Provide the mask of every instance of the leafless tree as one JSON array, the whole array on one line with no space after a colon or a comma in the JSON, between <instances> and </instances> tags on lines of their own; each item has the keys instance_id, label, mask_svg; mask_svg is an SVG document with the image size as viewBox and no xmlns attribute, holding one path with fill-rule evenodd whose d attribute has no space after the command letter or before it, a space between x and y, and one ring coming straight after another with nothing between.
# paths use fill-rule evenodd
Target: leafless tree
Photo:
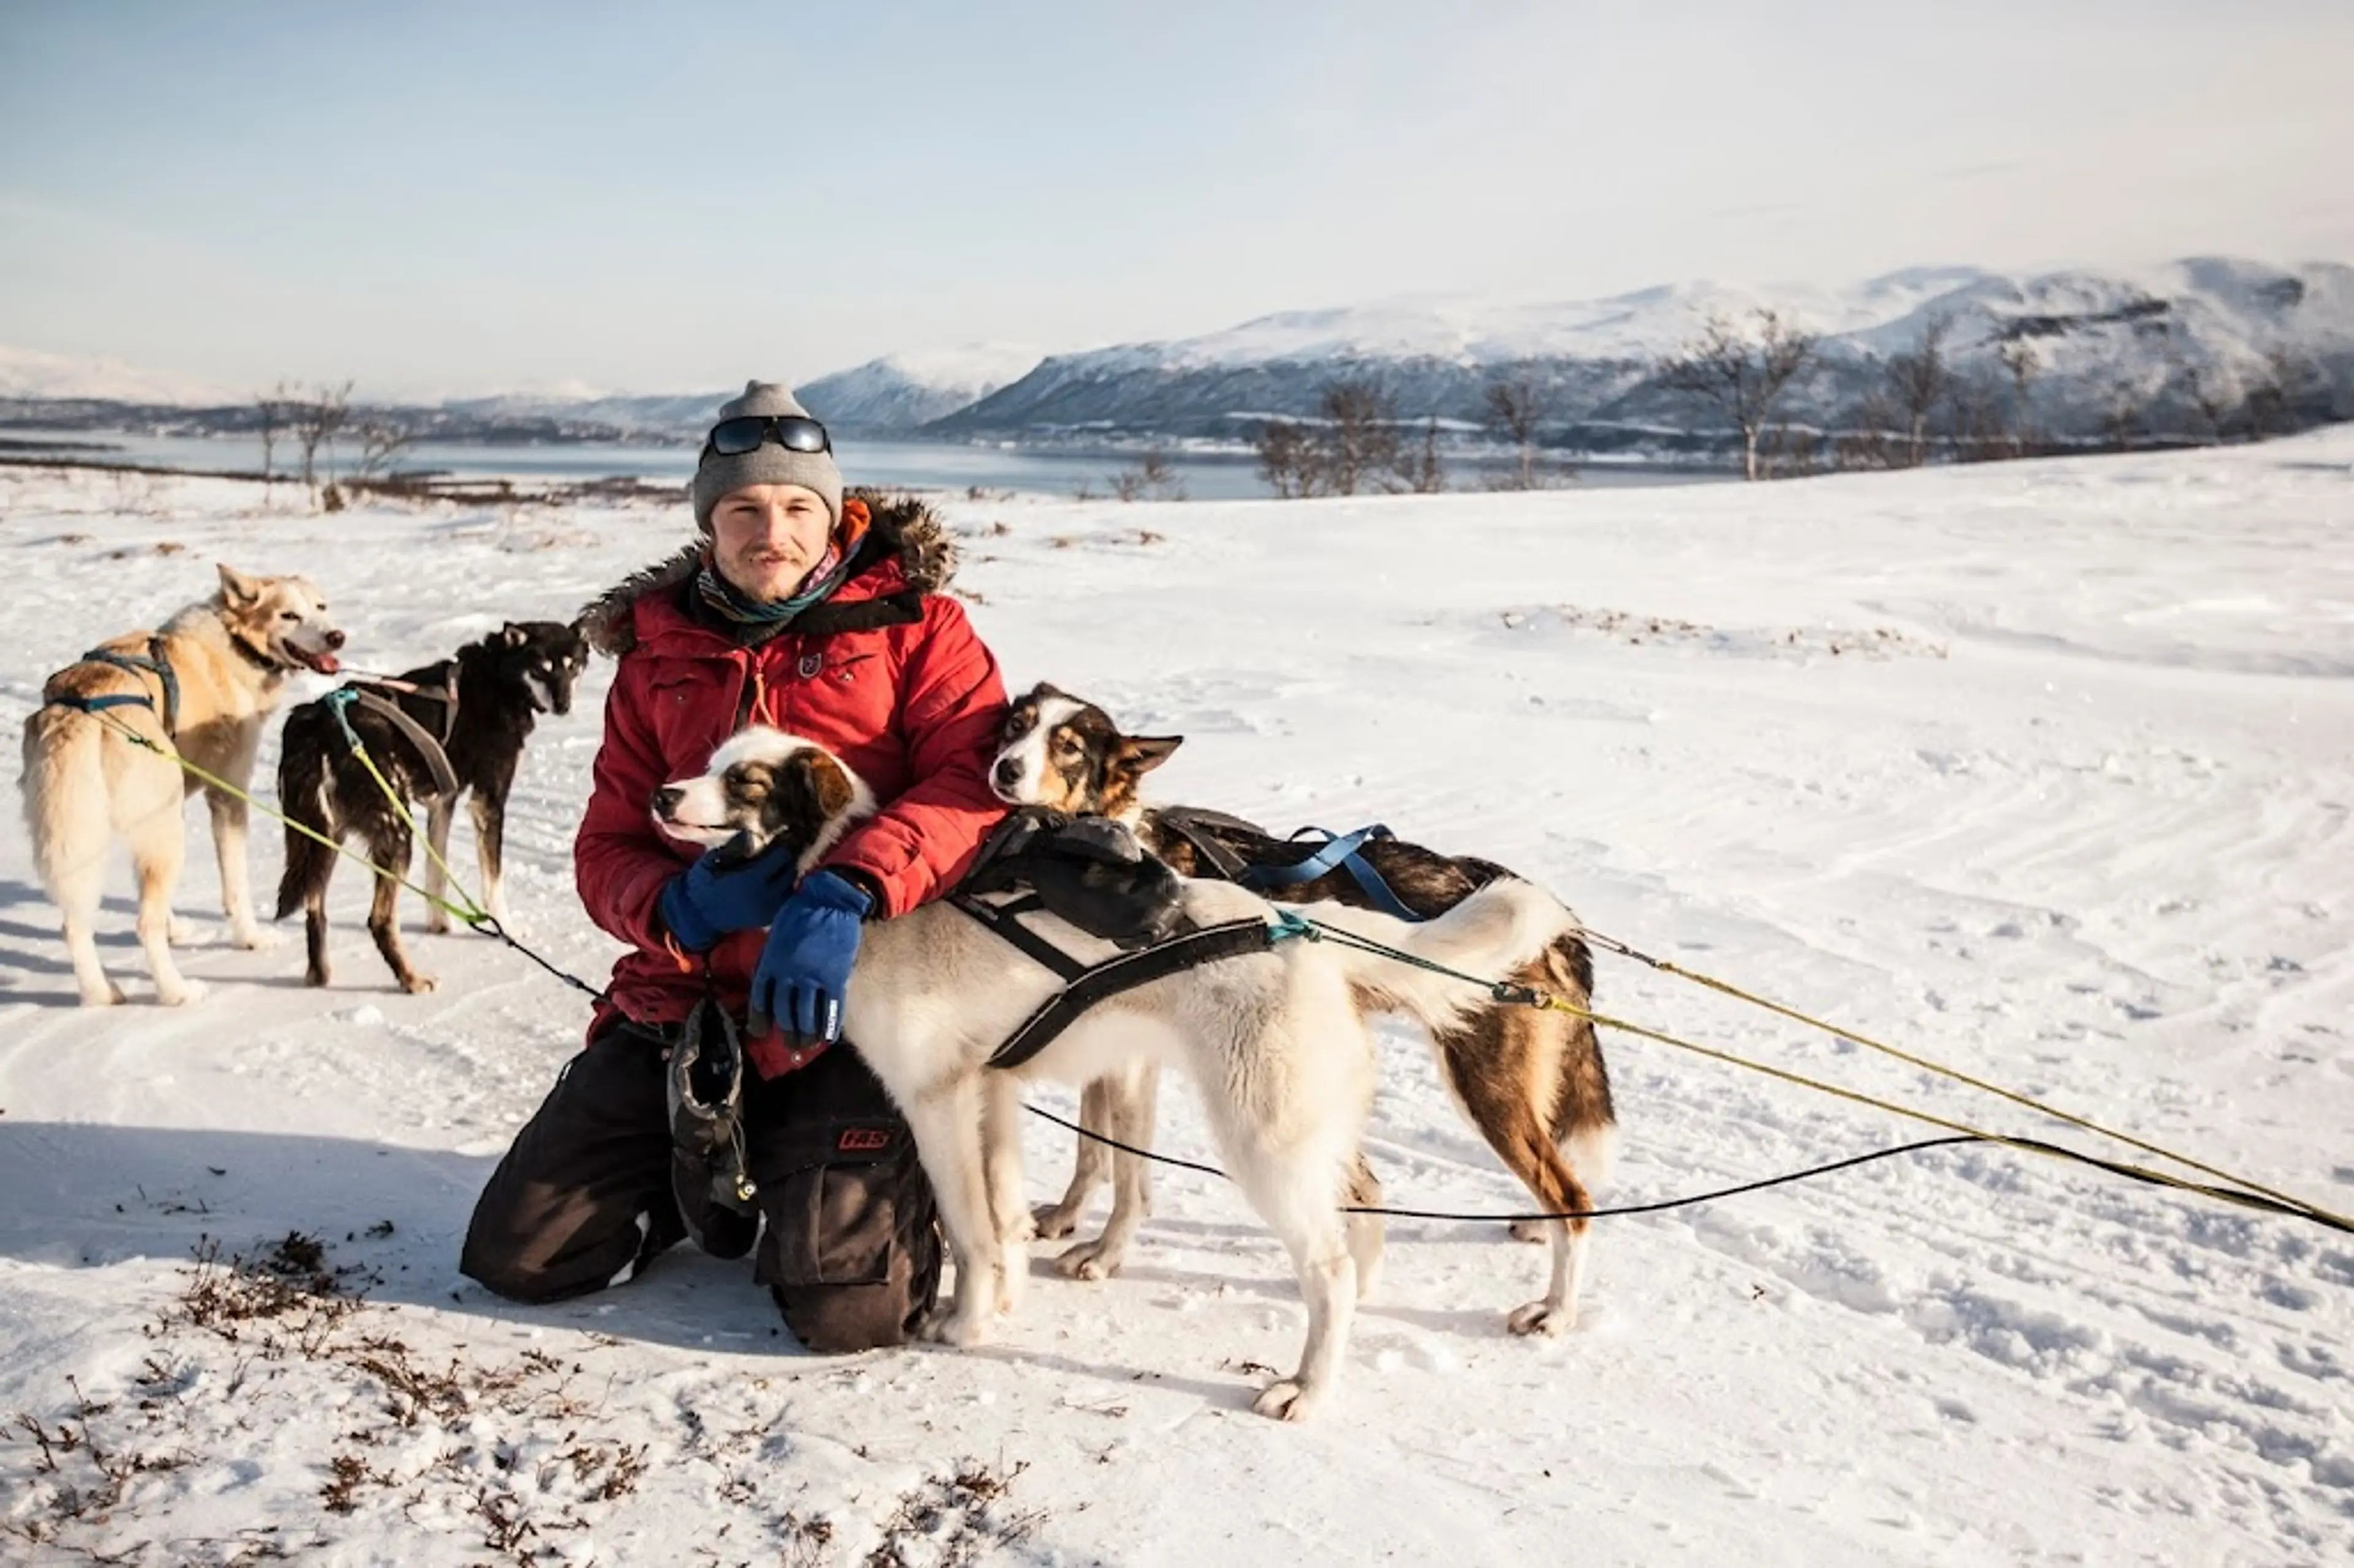
<instances>
[{"instance_id":1,"label":"leafless tree","mask_svg":"<svg viewBox=\"0 0 2354 1568\"><path fill-rule=\"evenodd\" d=\"M1998 358L2010 378L2013 408L2011 418L2012 445L2014 455L2024 455L2038 443L2032 422L2031 398L2032 384L2041 368L2040 357L2033 344L2024 338L2012 338L2003 342L1998 350Z\"/></svg>"},{"instance_id":2,"label":"leafless tree","mask_svg":"<svg viewBox=\"0 0 2354 1568\"><path fill-rule=\"evenodd\" d=\"M1761 308L1744 323L1721 314L1709 317L1700 334L1679 353L1659 365L1659 379L1669 388L1714 404L1735 428L1743 446L1744 477L1754 481L1762 477L1760 441L1776 403L1812 359L1816 339L1783 320L1776 311Z\"/></svg>"},{"instance_id":3,"label":"leafless tree","mask_svg":"<svg viewBox=\"0 0 2354 1568\"><path fill-rule=\"evenodd\" d=\"M1447 490L1447 480L1439 450L1439 430L1437 418L1434 416L1426 419L1419 440L1404 450L1397 469L1397 477L1405 489L1416 493L1435 493Z\"/></svg>"},{"instance_id":4,"label":"leafless tree","mask_svg":"<svg viewBox=\"0 0 2354 1568\"><path fill-rule=\"evenodd\" d=\"M1490 380L1484 390L1488 424L1518 448L1517 489L1531 489L1536 485L1536 434L1549 409L1545 388L1533 376L1522 371Z\"/></svg>"},{"instance_id":5,"label":"leafless tree","mask_svg":"<svg viewBox=\"0 0 2354 1568\"><path fill-rule=\"evenodd\" d=\"M1949 439L1956 461L1988 461L2014 453L2012 438L2005 417L2003 387L1989 373L1955 371L1950 378L1947 395Z\"/></svg>"},{"instance_id":6,"label":"leafless tree","mask_svg":"<svg viewBox=\"0 0 2354 1568\"><path fill-rule=\"evenodd\" d=\"M281 379L271 391L259 395L254 400L257 418L257 429L262 450L261 467L266 491L274 480L274 450L278 436L287 429L292 395L286 383Z\"/></svg>"},{"instance_id":7,"label":"leafless tree","mask_svg":"<svg viewBox=\"0 0 2354 1568\"><path fill-rule=\"evenodd\" d=\"M1885 378L1894 408L1903 421L1904 466L1919 467L1927 461L1931 416L1950 395L1954 375L1945 352L1945 343L1952 326L1949 316L1935 313L1925 321L1914 349L1890 356L1885 368Z\"/></svg>"},{"instance_id":8,"label":"leafless tree","mask_svg":"<svg viewBox=\"0 0 2354 1568\"><path fill-rule=\"evenodd\" d=\"M1331 494L1352 495L1396 468L1400 445L1393 400L1384 389L1367 378L1349 378L1327 385L1319 402L1323 423L1318 433L1321 476Z\"/></svg>"},{"instance_id":9,"label":"leafless tree","mask_svg":"<svg viewBox=\"0 0 2354 1568\"><path fill-rule=\"evenodd\" d=\"M1256 442L1261 476L1278 499L1306 498L1317 493L1318 464L1314 440L1299 422L1273 418L1263 425Z\"/></svg>"},{"instance_id":10,"label":"leafless tree","mask_svg":"<svg viewBox=\"0 0 2354 1568\"><path fill-rule=\"evenodd\" d=\"M394 458L416 442L416 433L405 424L387 416L372 416L362 419L354 429L360 448L353 468L354 478L366 479L387 473Z\"/></svg>"},{"instance_id":11,"label":"leafless tree","mask_svg":"<svg viewBox=\"0 0 2354 1568\"><path fill-rule=\"evenodd\" d=\"M2128 384L2121 382L2113 387L2110 404L2102 418L2103 440L2108 450L2120 452L2128 450L2147 429L2140 395Z\"/></svg>"},{"instance_id":12,"label":"leafless tree","mask_svg":"<svg viewBox=\"0 0 2354 1568\"><path fill-rule=\"evenodd\" d=\"M2226 366L2204 372L2199 366L2186 362L2180 367L2180 378L2187 400L2197 409L2211 440L2220 443L2230 440L2230 424L2245 399L2237 379Z\"/></svg>"},{"instance_id":13,"label":"leafless tree","mask_svg":"<svg viewBox=\"0 0 2354 1568\"><path fill-rule=\"evenodd\" d=\"M332 460L333 442L351 419L350 396L354 383L348 379L338 386L324 385L290 398L286 406L289 425L301 457L301 479L317 505L320 493L317 459L323 447Z\"/></svg>"},{"instance_id":14,"label":"leafless tree","mask_svg":"<svg viewBox=\"0 0 2354 1568\"><path fill-rule=\"evenodd\" d=\"M2293 433L2297 427L2297 407L2312 388L2313 368L2282 344L2267 350L2261 368L2248 375L2243 408L2252 440L2262 440L2273 435Z\"/></svg>"}]
</instances>

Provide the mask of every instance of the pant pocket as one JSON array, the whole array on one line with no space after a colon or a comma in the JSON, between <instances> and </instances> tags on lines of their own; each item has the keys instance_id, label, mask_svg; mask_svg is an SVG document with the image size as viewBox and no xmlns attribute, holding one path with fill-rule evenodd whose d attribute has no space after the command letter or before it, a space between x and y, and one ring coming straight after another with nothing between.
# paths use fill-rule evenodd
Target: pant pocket
<instances>
[{"instance_id":1,"label":"pant pocket","mask_svg":"<svg viewBox=\"0 0 2354 1568\"><path fill-rule=\"evenodd\" d=\"M886 1168L871 1163L822 1165L795 1172L765 1194L771 1244L762 1262L769 1282L797 1286L868 1286L886 1281L896 1235L896 1204Z\"/></svg>"}]
</instances>

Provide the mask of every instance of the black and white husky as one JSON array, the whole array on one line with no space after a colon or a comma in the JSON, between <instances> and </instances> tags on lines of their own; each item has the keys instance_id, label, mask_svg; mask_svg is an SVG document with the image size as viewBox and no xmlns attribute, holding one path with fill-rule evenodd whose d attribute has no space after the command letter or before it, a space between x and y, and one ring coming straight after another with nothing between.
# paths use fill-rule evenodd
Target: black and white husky
<instances>
[{"instance_id":1,"label":"black and white husky","mask_svg":"<svg viewBox=\"0 0 2354 1568\"><path fill-rule=\"evenodd\" d=\"M1617 1148L1617 1122L1606 1069L1593 1025L1577 1012L1490 1000L1457 1009L1430 1036L1437 1065L1458 1106L1547 1214L1578 1214L1592 1208L1592 1191L1607 1179ZM1010 705L990 779L994 791L1010 804L1107 816L1129 825L1142 846L1186 876L1224 874L1202 847L1208 842L1228 864L1288 863L1301 853L1235 819L1215 817L1181 828L1181 813L1144 804L1140 781L1177 750L1182 736L1129 736L1097 706L1044 683ZM1038 1212L1040 1236L1070 1235L1095 1186L1111 1173L1115 1203L1101 1235L1069 1247L1056 1261L1060 1272L1097 1279L1117 1272L1148 1210L1149 1182L1145 1161L1082 1139L1071 1184L1061 1202ZM1423 916L1439 916L1511 872L1490 862L1440 853L1398 838L1368 841L1361 851L1398 900ZM1514 1226L1515 1234L1553 1244L1545 1296L1513 1308L1506 1321L1514 1334L1563 1335L1575 1326L1590 1239L1590 1221L1553 1219ZM1082 1099L1082 1126L1134 1147L1152 1143L1154 1086L1149 1070L1091 1085ZM1574 927L1509 979L1583 1009L1591 1005L1592 955ZM1363 906L1372 901L1356 878L1337 867L1297 887L1298 896ZM1368 1168L1359 1177L1360 1202L1375 1202L1380 1185Z\"/></svg>"},{"instance_id":2,"label":"black and white husky","mask_svg":"<svg viewBox=\"0 0 2354 1568\"><path fill-rule=\"evenodd\" d=\"M449 835L460 795L470 795L485 910L504 921L503 851L505 803L538 714L568 714L572 689L588 657L588 645L573 624L532 621L509 624L442 661L408 672L376 691L377 697L397 706L444 752L450 773L442 778L413 737L380 713L353 704L345 714L386 778L407 801L424 804L430 851L425 886L438 897L442 892ZM290 711L282 732L277 789L283 810L296 821L336 842L357 837L376 866L405 874L412 853L410 829L384 790L352 753L336 715L323 698ZM325 895L339 855L290 825L275 917L283 919L300 906L306 911L307 983L322 987L329 981ZM405 992L430 991L437 981L411 968L399 939L396 917L398 885L379 875L367 923L379 951ZM437 906L428 913L428 931L447 931L448 914Z\"/></svg>"},{"instance_id":3,"label":"black and white husky","mask_svg":"<svg viewBox=\"0 0 2354 1568\"><path fill-rule=\"evenodd\" d=\"M1062 984L1058 977L953 906L934 903L867 928L845 996L845 1033L909 1119L958 1266L951 1303L924 1330L929 1338L964 1347L982 1341L996 1313L1012 1308L1028 1272L1019 1124L1023 1081L1038 1076L1079 1086L1143 1066L1176 1065L1199 1089L1227 1170L1290 1253L1308 1309L1308 1334L1298 1369L1261 1392L1254 1408L1278 1419L1302 1420L1330 1395L1340 1371L1355 1303L1381 1255L1379 1219L1344 1214L1374 1085L1374 1046L1360 1007L1373 996L1440 1029L1487 1000L1484 990L1331 943L1295 939L1161 979L1101 1002L1020 1069L988 1068L991 1053ZM712 846L748 833L751 847L818 841L867 797L838 758L810 741L758 727L731 737L696 778L673 781L652 803L657 822L678 838ZM1312 917L1446 966L1481 974L1510 972L1542 952L1575 924L1565 908L1529 883L1502 877L1422 926L1329 903L1307 906ZM1266 900L1230 884L1189 880L1182 887L1183 915L1198 926L1279 915ZM1042 914L1033 928L1084 962L1101 961L1118 948Z\"/></svg>"}]
</instances>

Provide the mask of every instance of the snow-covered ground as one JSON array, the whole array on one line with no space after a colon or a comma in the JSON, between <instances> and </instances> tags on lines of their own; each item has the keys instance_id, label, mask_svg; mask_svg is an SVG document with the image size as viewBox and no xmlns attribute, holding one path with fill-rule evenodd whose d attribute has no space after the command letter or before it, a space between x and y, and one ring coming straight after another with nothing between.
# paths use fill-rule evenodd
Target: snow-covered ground
<instances>
[{"instance_id":1,"label":"snow-covered ground","mask_svg":"<svg viewBox=\"0 0 2354 1568\"><path fill-rule=\"evenodd\" d=\"M303 990L298 938L266 954L227 948L201 840L179 899L206 942L184 960L212 995L186 1012L149 1003L121 874L104 948L133 1005L81 1012L19 833L0 842L0 1559L637 1562L1608 1563L2343 1563L2354 1528L2354 1238L1999 1152L1945 1151L1696 1209L1601 1224L1585 1323L1563 1340L1511 1339L1503 1313L1534 1293L1543 1258L1483 1224L1401 1222L1330 1414L1296 1430L1248 1414L1259 1370L1294 1353L1301 1318L1284 1258L1230 1189L1175 1172L1126 1276L1103 1286L1040 1277L994 1347L811 1359L782 1340L748 1268L678 1253L622 1291L543 1310L507 1307L456 1276L456 1245L475 1189L579 1037L578 998L482 938L409 938L438 994L393 993L361 929L359 878L338 877L337 988ZM1498 858L1556 889L1599 929L2345 1210L2354 1206L2354 429L2256 448L1737 486L1179 506L955 502L974 615L1017 684L1048 677L1188 744L1158 779L1168 795L1289 824L1383 821L1424 842ZM679 540L685 510L288 512L237 483L0 470L0 718L15 726L51 668L207 589L212 561L317 577L375 668L434 655L509 617L559 614ZM1808 1164L1914 1136L1892 1119L1633 1040L1610 1040L1627 1145L1613 1198L1665 1197ZM1598 999L1608 1011L1962 1118L2043 1132L2027 1115L1606 958ZM535 741L511 819L511 890L522 927L559 962L596 974L611 950L571 901L567 848L598 736L600 666L575 713ZM1487 1211L1523 1207L1403 1033L1390 1038L1372 1154L1397 1202ZM193 1257L206 1236L228 1254L345 1270L365 1304L239 1317L253 1287ZM1030 1139L1034 1195L1059 1191L1068 1138L1041 1123ZM1200 1119L1172 1091L1161 1146L1201 1155ZM261 835L254 880L274 885L279 846Z\"/></svg>"}]
</instances>

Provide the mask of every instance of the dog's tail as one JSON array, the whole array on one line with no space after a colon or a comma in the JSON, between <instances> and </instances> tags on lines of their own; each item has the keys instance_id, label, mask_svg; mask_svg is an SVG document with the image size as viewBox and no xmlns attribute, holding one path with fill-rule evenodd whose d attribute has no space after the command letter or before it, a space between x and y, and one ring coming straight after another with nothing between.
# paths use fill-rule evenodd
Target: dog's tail
<instances>
[{"instance_id":1,"label":"dog's tail","mask_svg":"<svg viewBox=\"0 0 2354 1568\"><path fill-rule=\"evenodd\" d=\"M63 705L43 705L25 719L20 785L25 818L34 849L37 869L45 885L56 896L75 874L88 874L111 851L110 798L96 719Z\"/></svg>"},{"instance_id":2,"label":"dog's tail","mask_svg":"<svg viewBox=\"0 0 2354 1568\"><path fill-rule=\"evenodd\" d=\"M277 785L280 808L292 821L285 829L285 853L274 918L283 920L314 897L323 897L334 868L336 851L292 826L295 821L332 839L336 835L327 750L323 739L303 723L308 706L291 715L282 733Z\"/></svg>"},{"instance_id":3,"label":"dog's tail","mask_svg":"<svg viewBox=\"0 0 2354 1568\"><path fill-rule=\"evenodd\" d=\"M1319 921L1399 950L1421 961L1477 977L1479 983L1468 982L1387 957L1338 945L1350 982L1370 1011L1404 1012L1435 1033L1456 1026L1468 1013L1492 1003L1491 985L1542 957L1553 943L1579 928L1575 916L1549 894L1519 878L1498 877L1434 919L1416 925L1367 910L1326 903L1304 912Z\"/></svg>"}]
</instances>

